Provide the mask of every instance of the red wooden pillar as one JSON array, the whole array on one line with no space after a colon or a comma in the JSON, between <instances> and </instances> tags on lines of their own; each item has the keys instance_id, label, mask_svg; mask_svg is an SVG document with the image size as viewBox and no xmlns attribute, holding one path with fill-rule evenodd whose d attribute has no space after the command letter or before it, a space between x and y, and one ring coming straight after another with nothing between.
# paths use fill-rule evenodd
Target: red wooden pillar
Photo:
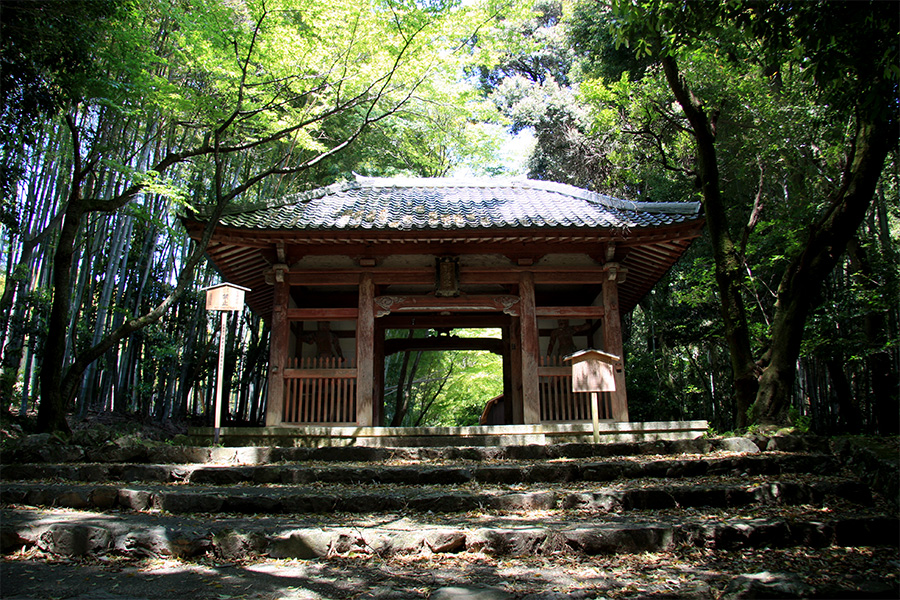
<instances>
[{"instance_id":1,"label":"red wooden pillar","mask_svg":"<svg viewBox=\"0 0 900 600\"><path fill-rule=\"evenodd\" d=\"M374 346L375 332L375 318L374 285L371 274L365 273L360 278L357 329L356 335L357 377L357 427L371 427L374 423L375 350Z\"/></svg>"},{"instance_id":2,"label":"red wooden pillar","mask_svg":"<svg viewBox=\"0 0 900 600\"><path fill-rule=\"evenodd\" d=\"M520 424L524 422L523 411L522 358L522 351L521 320L518 316L513 318L510 327L511 331L510 350L510 363L511 395L508 401L509 411L509 423L514 424Z\"/></svg>"},{"instance_id":3,"label":"red wooden pillar","mask_svg":"<svg viewBox=\"0 0 900 600\"><path fill-rule=\"evenodd\" d=\"M510 324L502 327L502 336L503 350L502 359L503 381L503 407L504 413L503 424L511 424L515 423L513 406L515 402L516 394L513 383L517 378L514 374L514 365L513 350L516 346L511 337L514 326L512 323L515 319L511 319Z\"/></svg>"},{"instance_id":4,"label":"red wooden pillar","mask_svg":"<svg viewBox=\"0 0 900 600\"><path fill-rule=\"evenodd\" d=\"M619 361L614 365L616 392L611 392L612 406L612 418L616 421L624 422L629 420L624 369L624 362L622 332L618 298L618 270L615 266L610 265L608 278L603 281L602 292L604 311L603 341L605 352L621 357Z\"/></svg>"},{"instance_id":5,"label":"red wooden pillar","mask_svg":"<svg viewBox=\"0 0 900 600\"><path fill-rule=\"evenodd\" d=\"M378 426L384 425L384 373L385 361L384 348L385 332L383 327L375 326L374 353L373 364L374 362L373 407L373 425Z\"/></svg>"},{"instance_id":6,"label":"red wooden pillar","mask_svg":"<svg viewBox=\"0 0 900 600\"><path fill-rule=\"evenodd\" d=\"M538 359L540 351L539 342L539 335L536 316L534 275L530 272L523 272L520 279L519 290L520 299L521 361L522 397L523 405L522 415L524 424L540 424L540 407L538 365Z\"/></svg>"},{"instance_id":7,"label":"red wooden pillar","mask_svg":"<svg viewBox=\"0 0 900 600\"><path fill-rule=\"evenodd\" d=\"M285 269L276 267L275 271L273 311L271 326L268 392L266 415L266 427L278 426L282 423L285 397L284 373L288 360L290 326L287 315L289 300L289 286L285 279Z\"/></svg>"}]
</instances>

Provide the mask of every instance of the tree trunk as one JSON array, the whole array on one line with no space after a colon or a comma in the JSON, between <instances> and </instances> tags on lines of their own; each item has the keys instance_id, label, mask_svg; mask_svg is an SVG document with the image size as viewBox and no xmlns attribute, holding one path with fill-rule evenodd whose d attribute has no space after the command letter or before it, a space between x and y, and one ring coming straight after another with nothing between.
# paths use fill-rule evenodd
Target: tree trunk
<instances>
[{"instance_id":1,"label":"tree trunk","mask_svg":"<svg viewBox=\"0 0 900 600\"><path fill-rule=\"evenodd\" d=\"M812 229L803 252L792 261L779 283L771 334L770 356L761 377L759 391L753 409L754 416L762 423L782 423L787 410L795 377L795 364L799 356L806 320L811 308L812 298L837 263L864 218L873 196L888 152L897 142L897 128L887 119L877 123L861 122L857 131L852 158L842 178L842 185L834 194L826 213Z\"/></svg>"},{"instance_id":2,"label":"tree trunk","mask_svg":"<svg viewBox=\"0 0 900 600\"><path fill-rule=\"evenodd\" d=\"M66 418L69 400L63 393L62 387L66 341L71 301L71 274L76 239L84 213L81 187L85 174L82 170L77 130L70 117L70 128L72 132L74 160L70 193L53 261L52 290L51 307L47 325L47 334L41 371L41 399L38 415L37 426L39 431L71 433Z\"/></svg>"},{"instance_id":3,"label":"tree trunk","mask_svg":"<svg viewBox=\"0 0 900 600\"><path fill-rule=\"evenodd\" d=\"M675 59L670 56L663 56L661 60L666 78L672 92L687 117L696 141L698 172L698 181L702 194L702 201L715 262L715 277L731 364L735 397L734 410L734 422L739 429L748 426L748 412L757 394L758 385L749 329L742 291L745 275L743 260L729 231L725 205L721 193L715 139L711 123L699 101L688 88L679 71Z\"/></svg>"}]
</instances>

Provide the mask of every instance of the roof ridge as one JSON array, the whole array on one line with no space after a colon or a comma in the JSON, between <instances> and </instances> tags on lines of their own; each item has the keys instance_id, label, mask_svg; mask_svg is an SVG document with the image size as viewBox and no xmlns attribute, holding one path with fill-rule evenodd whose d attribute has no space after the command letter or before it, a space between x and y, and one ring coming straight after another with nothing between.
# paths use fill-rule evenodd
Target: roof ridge
<instances>
[{"instance_id":1,"label":"roof ridge","mask_svg":"<svg viewBox=\"0 0 900 600\"><path fill-rule=\"evenodd\" d=\"M318 199L330 195L356 189L371 188L458 187L472 188L479 187L486 188L495 187L531 189L557 193L580 199L614 209L634 212L697 215L702 205L698 202L653 202L626 200L563 183L519 177L442 177L438 178L418 177L371 177L353 173L354 179L337 182L330 185L265 201L227 207L223 215L233 215L267 209L273 209ZM205 210L199 210L198 214L203 214Z\"/></svg>"},{"instance_id":2,"label":"roof ridge","mask_svg":"<svg viewBox=\"0 0 900 600\"><path fill-rule=\"evenodd\" d=\"M597 203L610 208L638 212L655 213L698 214L701 204L698 202L654 202L625 200L563 183L519 177L481 177L459 178L455 177L441 178L411 177L374 177L364 176L354 173L356 182L362 187L511 187L521 187L559 193Z\"/></svg>"}]
</instances>

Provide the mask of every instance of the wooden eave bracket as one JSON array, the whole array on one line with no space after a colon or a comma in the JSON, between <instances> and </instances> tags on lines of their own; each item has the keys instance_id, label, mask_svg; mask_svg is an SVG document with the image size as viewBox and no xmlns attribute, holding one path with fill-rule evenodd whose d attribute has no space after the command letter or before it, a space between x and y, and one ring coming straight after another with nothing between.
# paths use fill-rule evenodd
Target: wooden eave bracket
<instances>
[{"instance_id":1,"label":"wooden eave bracket","mask_svg":"<svg viewBox=\"0 0 900 600\"><path fill-rule=\"evenodd\" d=\"M610 262L603 266L607 272L608 280L611 281L615 281L618 283L624 283L627 275L628 269L620 265L620 263L614 262Z\"/></svg>"},{"instance_id":2,"label":"wooden eave bracket","mask_svg":"<svg viewBox=\"0 0 900 600\"><path fill-rule=\"evenodd\" d=\"M287 280L285 276L290 270L287 264L281 263L277 263L270 269L269 269L264 273L266 285L274 285L277 283L283 283Z\"/></svg>"}]
</instances>

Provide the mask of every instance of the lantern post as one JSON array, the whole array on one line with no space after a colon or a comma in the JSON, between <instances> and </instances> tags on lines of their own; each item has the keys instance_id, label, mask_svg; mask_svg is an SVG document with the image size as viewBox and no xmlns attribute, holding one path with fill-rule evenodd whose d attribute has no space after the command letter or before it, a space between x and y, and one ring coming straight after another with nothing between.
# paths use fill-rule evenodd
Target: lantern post
<instances>
[{"instance_id":1,"label":"lantern post","mask_svg":"<svg viewBox=\"0 0 900 600\"><path fill-rule=\"evenodd\" d=\"M223 283L206 288L206 310L220 311L221 315L219 349L214 416L214 443L218 444L220 435L222 406L226 330L228 313L242 310L244 303L244 294L250 289L244 287L226 283Z\"/></svg>"}]
</instances>

